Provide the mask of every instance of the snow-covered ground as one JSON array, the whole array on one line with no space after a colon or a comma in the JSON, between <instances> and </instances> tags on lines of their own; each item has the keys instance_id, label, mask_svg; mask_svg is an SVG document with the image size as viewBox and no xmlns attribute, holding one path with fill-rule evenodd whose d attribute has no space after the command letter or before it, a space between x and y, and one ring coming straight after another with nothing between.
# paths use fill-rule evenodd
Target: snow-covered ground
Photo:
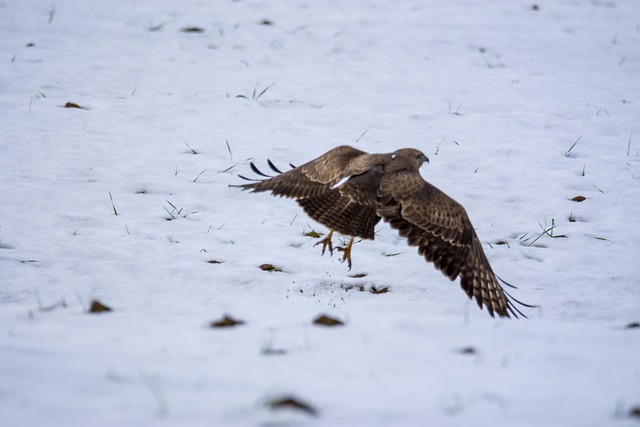
<instances>
[{"instance_id":1,"label":"snow-covered ground","mask_svg":"<svg viewBox=\"0 0 640 427\"><path fill-rule=\"evenodd\" d=\"M450 425L571 426L638 425L631 412L640 406L640 329L628 326L640 318L640 1L358 1L141 1L2 0L0 14L0 426L172 425L179 426L402 426ZM336 254L322 257L307 231L327 232L305 216L295 202L237 190L238 173L253 176L247 161L301 164L342 143L372 152L388 152L403 147L420 148L431 158L422 175L465 206L497 274L519 287L512 295L541 308L526 310L530 320L492 319L381 222L375 240L355 244L351 272ZM316 414L295 407L273 408L273 401L289 396L314 407ZM322 313L345 321L344 327L315 326L311 321ZM229 328L209 327L226 314L246 323ZM100 315L86 312L94 298L114 310ZM281 273L260 270L264 262L280 267ZM83 108L63 108L69 101Z\"/></svg>"}]
</instances>

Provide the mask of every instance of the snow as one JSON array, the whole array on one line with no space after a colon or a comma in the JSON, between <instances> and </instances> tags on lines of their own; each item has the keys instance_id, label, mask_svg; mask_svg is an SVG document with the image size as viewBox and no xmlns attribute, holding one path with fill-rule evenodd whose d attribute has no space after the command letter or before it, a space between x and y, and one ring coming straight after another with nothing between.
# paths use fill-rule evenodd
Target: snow
<instances>
[{"instance_id":1,"label":"snow","mask_svg":"<svg viewBox=\"0 0 640 427\"><path fill-rule=\"evenodd\" d=\"M553 1L529 2L418 1L300 2L162 0L129 2L5 0L0 3L0 365L0 425L359 426L487 425L550 426L637 425L629 413L640 404L639 329L625 327L640 320L638 252L640 237L640 3L629 1ZM266 170L267 158L283 169L289 162L299 165L342 143L375 153L415 146L431 158L421 174L466 207L496 273L519 288L510 292L518 299L541 307L526 310L529 320L492 319L381 222L375 240L355 243L351 272L336 254L322 257L308 231L327 232L304 215L295 202L239 191L239 174L250 176L249 159ZM268 401L289 395L318 409L316 417L295 408L271 410ZM246 323L225 330L208 327L226 314ZM311 324L322 313L344 320L345 326L324 327ZM114 309L99 315L85 312L93 298ZM282 272L261 271L263 262L282 268ZM388 293L372 294L370 288L390 287ZM186 27L200 27L204 32L183 32ZM69 101L85 108L61 108Z\"/></svg>"}]
</instances>

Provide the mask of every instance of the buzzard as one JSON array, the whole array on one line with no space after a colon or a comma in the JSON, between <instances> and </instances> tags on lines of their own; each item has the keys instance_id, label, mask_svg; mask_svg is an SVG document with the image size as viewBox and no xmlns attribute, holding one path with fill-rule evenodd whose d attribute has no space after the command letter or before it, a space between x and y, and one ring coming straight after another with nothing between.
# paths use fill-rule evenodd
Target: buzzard
<instances>
[{"instance_id":1,"label":"buzzard","mask_svg":"<svg viewBox=\"0 0 640 427\"><path fill-rule=\"evenodd\" d=\"M387 154L371 154L346 145L337 147L301 166L282 172L268 160L269 167L279 174L272 177L263 173L252 163L252 170L266 179L256 180L240 177L254 182L238 186L245 190L260 192L270 191L274 196L293 198L310 217L329 228L329 234L317 244L323 243L322 253L328 247L333 250L331 240L334 230L351 237L346 247L340 249L351 268L351 248L355 237L374 240L374 226L382 219L406 238L409 245L418 247L418 252L452 281L459 277L461 286L470 299L474 297L480 309L484 306L492 317L496 314L501 317L526 317L513 303L531 307L511 297L499 283L511 286L496 275L491 267L465 209L458 203L422 178L418 170L428 159L420 150L405 148Z\"/></svg>"}]
</instances>

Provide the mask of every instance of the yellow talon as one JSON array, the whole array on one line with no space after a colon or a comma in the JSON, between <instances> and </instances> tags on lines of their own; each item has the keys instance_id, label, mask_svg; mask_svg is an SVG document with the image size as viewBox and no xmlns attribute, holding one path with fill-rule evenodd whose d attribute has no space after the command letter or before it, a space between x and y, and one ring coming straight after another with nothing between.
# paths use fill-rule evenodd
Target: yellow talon
<instances>
[{"instance_id":1,"label":"yellow talon","mask_svg":"<svg viewBox=\"0 0 640 427\"><path fill-rule=\"evenodd\" d=\"M329 233L326 237L319 241L314 245L314 247L320 244L322 244L322 254L323 256L328 245L331 255L333 254L332 237L334 231L332 228Z\"/></svg>"},{"instance_id":2,"label":"yellow talon","mask_svg":"<svg viewBox=\"0 0 640 427\"><path fill-rule=\"evenodd\" d=\"M344 253L342 261L344 262L346 260L348 263L349 270L351 270L352 266L351 255L351 251L352 247L355 237L352 236L349 241L347 245L344 247L338 247L337 249L342 252Z\"/></svg>"}]
</instances>

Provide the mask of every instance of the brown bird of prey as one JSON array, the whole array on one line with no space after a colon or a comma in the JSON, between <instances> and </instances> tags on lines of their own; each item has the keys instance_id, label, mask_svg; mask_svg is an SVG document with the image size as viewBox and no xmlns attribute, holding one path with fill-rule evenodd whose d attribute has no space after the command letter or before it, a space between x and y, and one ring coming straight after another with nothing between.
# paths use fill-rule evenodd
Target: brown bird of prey
<instances>
[{"instance_id":1,"label":"brown bird of prey","mask_svg":"<svg viewBox=\"0 0 640 427\"><path fill-rule=\"evenodd\" d=\"M511 317L526 316L514 306L513 301L528 307L533 307L512 298L499 283L510 285L498 278L491 267L465 209L458 203L422 178L418 170L429 159L418 149L404 148L388 154L370 154L349 146L339 146L301 166L282 172L269 161L269 165L278 175L271 177L263 173L252 163L252 170L266 179L239 186L246 190L257 192L268 191L277 196L295 199L310 217L329 228L331 232L321 241L323 254L327 245L332 252L331 238L334 230L351 237L346 247L340 248L351 269L351 248L355 237L374 240L374 227L381 218L406 238L409 245L418 247L418 252L452 281L459 277L461 286L469 298L474 298L480 308L485 307L491 316Z\"/></svg>"}]
</instances>

